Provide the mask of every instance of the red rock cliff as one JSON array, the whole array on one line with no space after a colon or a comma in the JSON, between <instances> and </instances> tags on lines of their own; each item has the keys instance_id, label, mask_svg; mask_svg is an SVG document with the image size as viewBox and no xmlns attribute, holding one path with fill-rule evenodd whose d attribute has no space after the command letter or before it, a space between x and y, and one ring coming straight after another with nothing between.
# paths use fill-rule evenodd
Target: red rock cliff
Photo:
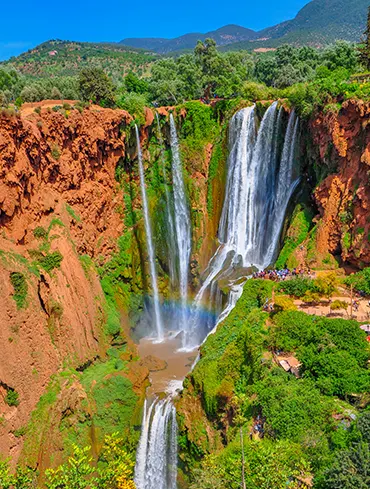
<instances>
[{"instance_id":1,"label":"red rock cliff","mask_svg":"<svg viewBox=\"0 0 370 489\"><path fill-rule=\"evenodd\" d=\"M84 267L79 256L85 253L106 259L114 248L123 226L120 211L122 200L114 176L117 163L125 154L125 142L121 127L132 120L125 111L90 109L79 113L76 109L66 114L46 110L24 117L0 115L0 347L1 351L0 372L0 452L11 455L16 459L23 444L19 434L53 374L68 360L74 365L80 365L99 354L101 329L104 318L103 303L104 299L99 280L95 272ZM27 290L24 307L19 308L15 298L15 290L10 275L16 272L25 278ZM59 268L48 265L35 272L34 262L57 253L61 260ZM19 396L19 405L10 405L7 395L13 389Z\"/></svg>"},{"instance_id":2,"label":"red rock cliff","mask_svg":"<svg viewBox=\"0 0 370 489\"><path fill-rule=\"evenodd\" d=\"M346 101L338 114L334 113L321 114L311 122L311 129L314 146L319 152L319 161L315 161L317 165L327 165L332 168L336 166L336 173L330 170L331 174L319 185L315 192L315 199L320 211L320 218L318 223L316 243L318 255L325 256L328 252L336 255L340 255L343 261L359 267L370 266L370 217L369 213L370 205L370 131L368 127L370 120L370 104L359 101Z\"/></svg>"}]
</instances>

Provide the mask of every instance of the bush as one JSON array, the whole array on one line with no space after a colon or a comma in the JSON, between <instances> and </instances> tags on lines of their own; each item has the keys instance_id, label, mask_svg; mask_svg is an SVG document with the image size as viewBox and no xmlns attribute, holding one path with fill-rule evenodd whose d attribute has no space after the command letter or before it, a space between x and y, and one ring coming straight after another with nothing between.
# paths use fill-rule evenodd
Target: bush
<instances>
[{"instance_id":1,"label":"bush","mask_svg":"<svg viewBox=\"0 0 370 489\"><path fill-rule=\"evenodd\" d=\"M254 101L258 101L267 100L271 98L272 92L275 91L271 88L268 88L265 84L254 82L249 81L244 83L241 92L241 96L247 100Z\"/></svg>"},{"instance_id":2,"label":"bush","mask_svg":"<svg viewBox=\"0 0 370 489\"><path fill-rule=\"evenodd\" d=\"M46 271L49 273L55 269L59 269L62 261L63 257L59 251L56 251L52 253L42 257L38 260L39 265Z\"/></svg>"},{"instance_id":3,"label":"bush","mask_svg":"<svg viewBox=\"0 0 370 489\"><path fill-rule=\"evenodd\" d=\"M283 292L289 295L297 298L301 298L307 294L307 293L315 290L314 282L310 279L298 277L291 280L287 280L279 284L278 290Z\"/></svg>"},{"instance_id":4,"label":"bush","mask_svg":"<svg viewBox=\"0 0 370 489\"><path fill-rule=\"evenodd\" d=\"M121 97L117 102L118 107L127 111L137 119L138 123L142 126L145 122L145 106L147 102L145 96L137 93L131 92Z\"/></svg>"},{"instance_id":5,"label":"bush","mask_svg":"<svg viewBox=\"0 0 370 489\"><path fill-rule=\"evenodd\" d=\"M57 144L53 144L51 147L51 154L54 159L58 161L60 159L61 155L61 151L58 145Z\"/></svg>"},{"instance_id":6,"label":"bush","mask_svg":"<svg viewBox=\"0 0 370 489\"><path fill-rule=\"evenodd\" d=\"M14 289L14 293L13 298L15 300L18 309L22 309L26 304L26 300L28 291L28 287L25 275L19 272L12 272L10 275L10 279Z\"/></svg>"},{"instance_id":7,"label":"bush","mask_svg":"<svg viewBox=\"0 0 370 489\"><path fill-rule=\"evenodd\" d=\"M35 228L33 232L34 237L38 239L46 239L48 234L45 228L39 226Z\"/></svg>"},{"instance_id":8,"label":"bush","mask_svg":"<svg viewBox=\"0 0 370 489\"><path fill-rule=\"evenodd\" d=\"M365 269L355 274L351 275L344 280L345 284L349 286L353 286L354 289L359 292L362 292L367 295L370 295L370 268L365 268Z\"/></svg>"},{"instance_id":9,"label":"bush","mask_svg":"<svg viewBox=\"0 0 370 489\"><path fill-rule=\"evenodd\" d=\"M289 298L285 296L281 295L282 296L277 296L275 297L274 308L275 312L288 311L293 311L297 309L292 299Z\"/></svg>"},{"instance_id":10,"label":"bush","mask_svg":"<svg viewBox=\"0 0 370 489\"><path fill-rule=\"evenodd\" d=\"M5 398L5 402L10 406L18 406L19 404L19 396L17 392L13 389L8 389Z\"/></svg>"}]
</instances>

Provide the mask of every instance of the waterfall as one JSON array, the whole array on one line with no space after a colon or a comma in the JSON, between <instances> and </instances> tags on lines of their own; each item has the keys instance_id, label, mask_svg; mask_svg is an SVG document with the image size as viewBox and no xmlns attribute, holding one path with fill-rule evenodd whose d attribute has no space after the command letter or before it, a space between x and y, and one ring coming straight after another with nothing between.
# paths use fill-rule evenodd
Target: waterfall
<instances>
[{"instance_id":1,"label":"waterfall","mask_svg":"<svg viewBox=\"0 0 370 489\"><path fill-rule=\"evenodd\" d=\"M221 279L230 289L225 306L218 309L218 318L216 325L229 314L242 294L244 284L253 267L264 269L275 260L288 203L300 179L295 174L294 167L299 125L299 121L294 112L290 114L287 128L285 133L283 149L279 155L279 139L282 135L282 127L283 109L278 110L278 105L276 101L267 110L257 131L255 107L245 108L236 113L230 122L228 170L225 197L219 228L219 239L220 245L207 267L202 285L194 301L189 348L196 346L209 331L202 323L201 318L202 303L206 292L210 289L210 299L219 292L218 283Z\"/></svg>"},{"instance_id":2,"label":"waterfall","mask_svg":"<svg viewBox=\"0 0 370 489\"><path fill-rule=\"evenodd\" d=\"M171 113L170 118L170 128L172 159L173 187L175 218L176 241L177 245L178 266L179 288L180 296L182 308L180 329L186 333L188 329L186 313L188 290L188 282L189 266L191 251L191 226L190 217L183 176L183 171L180 156L178 139L173 115Z\"/></svg>"},{"instance_id":3,"label":"waterfall","mask_svg":"<svg viewBox=\"0 0 370 489\"><path fill-rule=\"evenodd\" d=\"M139 166L140 182L142 198L144 219L148 254L151 280L152 284L154 309L156 333L158 342L163 340L163 328L161 316L160 303L159 296L157 275L155 261L155 255L152 235L152 231L149 213L148 203L145 182L142 151L141 148L139 131L137 125L135 125Z\"/></svg>"},{"instance_id":4,"label":"waterfall","mask_svg":"<svg viewBox=\"0 0 370 489\"><path fill-rule=\"evenodd\" d=\"M138 449L135 470L135 482L137 489L177 489L177 431L176 410L170 397L162 400L154 400L148 410L146 400L144 407L141 436Z\"/></svg>"},{"instance_id":5,"label":"waterfall","mask_svg":"<svg viewBox=\"0 0 370 489\"><path fill-rule=\"evenodd\" d=\"M177 253L176 234L175 223L173 213L173 200L169 189L164 152L164 145L158 113L156 113L158 136L160 147L160 164L164 182L166 209L166 221L168 229L167 235L168 259L170 282L172 290L175 290L176 274Z\"/></svg>"}]
</instances>

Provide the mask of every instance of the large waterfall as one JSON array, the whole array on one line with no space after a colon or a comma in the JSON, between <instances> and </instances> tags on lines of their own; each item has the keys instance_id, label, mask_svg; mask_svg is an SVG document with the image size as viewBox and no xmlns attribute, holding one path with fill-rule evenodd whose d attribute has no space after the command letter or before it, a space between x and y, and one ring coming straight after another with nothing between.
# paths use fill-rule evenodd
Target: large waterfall
<instances>
[{"instance_id":1,"label":"large waterfall","mask_svg":"<svg viewBox=\"0 0 370 489\"><path fill-rule=\"evenodd\" d=\"M179 145L174 118L172 114L170 116L170 128L172 159L173 185L175 220L176 237L178 257L178 273L179 289L182 309L181 318L181 324L179 329L186 333L188 329L186 312L188 292L188 279L191 250L191 226L190 217L183 176L183 172L179 150Z\"/></svg>"},{"instance_id":2,"label":"large waterfall","mask_svg":"<svg viewBox=\"0 0 370 489\"><path fill-rule=\"evenodd\" d=\"M188 321L186 310L188 291L188 279L191 244L190 216L186 196L174 117L170 116L172 159L174 214L172 214L170 194L166 188L167 218L174 221L167 223L176 240L176 272L182 305L181 324L176 325L176 329L184 331L184 348L191 349L197 347L217 324L229 314L242 294L243 286L254 268L263 269L272 263L276 257L287 207L299 180L298 173L295 167L299 122L294 112L289 115L288 125L285 121L285 113L275 102L267 110L259 125L255 107L248 107L237 112L231 120L229 130L229 153L225 197L219 227L219 246L204 274L202 285L195 299L191 320ZM138 489L176 489L177 459L177 434L176 411L171 396L164 399L155 399L152 403L145 402L141 435L135 469L135 482ZM138 132L136 128L139 151L139 160L144 212L155 301L159 320L160 314L152 240ZM205 299L213 314L203 314L203 303ZM226 301L222 297L221 289L229 289Z\"/></svg>"},{"instance_id":3,"label":"large waterfall","mask_svg":"<svg viewBox=\"0 0 370 489\"><path fill-rule=\"evenodd\" d=\"M141 147L139 131L137 125L135 125L139 166L140 181L145 229L148 254L151 280L152 284L153 294L154 311L156 332L158 341L162 341L164 336L160 305L157 275L155 261L155 255L153 243L151 222L150 220L144 173L142 152Z\"/></svg>"},{"instance_id":4,"label":"large waterfall","mask_svg":"<svg viewBox=\"0 0 370 489\"><path fill-rule=\"evenodd\" d=\"M145 401L141 436L138 449L135 470L135 481L137 489L176 489L177 485L177 431L176 410L172 403L171 397L163 400L154 400L148 409L147 401Z\"/></svg>"},{"instance_id":5,"label":"large waterfall","mask_svg":"<svg viewBox=\"0 0 370 489\"><path fill-rule=\"evenodd\" d=\"M222 308L214 304L210 304L218 314L218 322L224 319L234 307L243 290L243 280L250 274L252 266L261 269L265 268L275 260L288 203L299 181L294 166L299 122L294 112L290 114L282 151L279 147L279 141L282 136L282 127L283 109L278 110L278 104L274 103L267 110L257 131L255 107L245 108L235 114L230 123L228 170L225 197L219 228L219 247L209 263L202 285L195 299L190 338L189 348L196 346L209 331L209 325L202 322L202 304L206 291L209 291L209 300L217 296L220 304L218 283L221 281L230 288L226 305Z\"/></svg>"}]
</instances>

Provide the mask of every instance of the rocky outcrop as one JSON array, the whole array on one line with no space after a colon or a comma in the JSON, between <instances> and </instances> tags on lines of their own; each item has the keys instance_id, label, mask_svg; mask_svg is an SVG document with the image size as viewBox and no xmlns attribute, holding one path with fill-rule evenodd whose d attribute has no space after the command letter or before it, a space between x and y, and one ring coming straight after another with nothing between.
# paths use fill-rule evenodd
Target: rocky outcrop
<instances>
[{"instance_id":1,"label":"rocky outcrop","mask_svg":"<svg viewBox=\"0 0 370 489\"><path fill-rule=\"evenodd\" d=\"M316 159L313 163L328 175L318 186L315 191L314 196L320 214L317 219L316 246L317 257L325 260L328 254L336 255L342 262L351 264L359 268L370 265L370 221L369 217L370 201L370 189L369 185L370 171L370 104L359 101L350 100L344 103L339 113L333 112L321 113L310 123L310 130L315 152Z\"/></svg>"}]
</instances>

